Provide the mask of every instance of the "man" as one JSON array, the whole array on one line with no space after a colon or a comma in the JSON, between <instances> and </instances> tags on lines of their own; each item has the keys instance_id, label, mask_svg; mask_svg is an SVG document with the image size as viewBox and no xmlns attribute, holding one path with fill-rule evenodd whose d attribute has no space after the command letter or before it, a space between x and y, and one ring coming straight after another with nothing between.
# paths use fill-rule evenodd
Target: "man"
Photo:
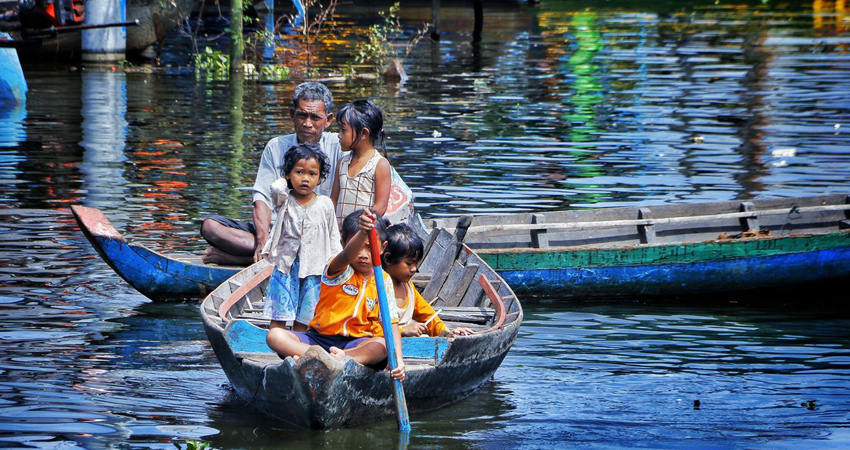
<instances>
[{"instance_id":1,"label":"man","mask_svg":"<svg viewBox=\"0 0 850 450\"><path fill-rule=\"evenodd\" d=\"M235 265L248 265L261 259L260 254L267 240L273 218L273 211L270 193L270 185L277 179L283 176L280 169L283 165L284 157L289 148L298 143L318 143L330 162L330 175L317 188L317 194L330 196L334 178L342 154L337 134L324 132L325 128L333 122L333 98L326 86L316 82L305 82L295 88L290 116L295 130L294 134L277 137L271 140L264 149L253 189L253 224L239 221L220 216L214 216L205 220L201 228L201 234L211 246L206 252L203 258L204 263Z\"/></svg>"}]
</instances>

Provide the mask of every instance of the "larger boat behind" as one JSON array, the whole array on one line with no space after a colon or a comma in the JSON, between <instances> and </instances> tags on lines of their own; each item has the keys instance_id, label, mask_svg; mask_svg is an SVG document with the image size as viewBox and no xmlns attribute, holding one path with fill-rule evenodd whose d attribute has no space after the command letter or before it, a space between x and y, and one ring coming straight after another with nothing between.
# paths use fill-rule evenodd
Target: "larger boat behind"
<instances>
[{"instance_id":1,"label":"larger boat behind","mask_svg":"<svg viewBox=\"0 0 850 450\"><path fill-rule=\"evenodd\" d=\"M482 215L474 217L464 242L473 249L517 291L555 294L562 298L585 298L623 296L663 296L768 288L850 278L850 195L829 195L816 197L571 210L525 214ZM458 219L439 219L428 222L431 227L455 228Z\"/></svg>"}]
</instances>

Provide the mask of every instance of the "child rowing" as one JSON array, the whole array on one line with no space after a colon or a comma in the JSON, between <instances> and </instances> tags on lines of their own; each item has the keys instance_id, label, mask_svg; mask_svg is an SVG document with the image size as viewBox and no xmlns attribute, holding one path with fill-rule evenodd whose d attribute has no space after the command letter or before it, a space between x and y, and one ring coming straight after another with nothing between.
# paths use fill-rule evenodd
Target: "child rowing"
<instances>
[{"instance_id":1,"label":"child rowing","mask_svg":"<svg viewBox=\"0 0 850 450\"><path fill-rule=\"evenodd\" d=\"M368 237L370 230L375 227L382 244L386 237L386 225L381 217L369 212L355 211L343 220L342 235L345 246L328 264L322 276L320 298L313 318L306 332L290 331L280 328L271 329L267 337L268 346L283 357L290 356L299 357L313 345L319 345L337 359L343 359L346 355L363 365L375 365L385 360L387 355L383 329L381 325L377 290L374 275ZM398 367L391 373L394 378L402 381L406 375L401 353L400 333L397 324L397 311L394 302L389 302L392 324L392 335L395 345ZM392 282L385 273L384 283L387 288L387 298L390 298Z\"/></svg>"},{"instance_id":2,"label":"child rowing","mask_svg":"<svg viewBox=\"0 0 850 450\"><path fill-rule=\"evenodd\" d=\"M432 336L458 336L473 334L472 329L461 327L451 329L439 318L437 313L420 294L411 281L418 268L419 263L424 254L424 247L422 241L407 224L397 224L389 227L387 234L387 244L381 257L383 269L391 276L393 284L393 291L400 314L399 319L399 326L402 336L418 336L424 334Z\"/></svg>"},{"instance_id":3,"label":"child rowing","mask_svg":"<svg viewBox=\"0 0 850 450\"><path fill-rule=\"evenodd\" d=\"M271 320L270 329L284 328L287 321L294 321L293 329L304 331L312 318L320 295L321 276L326 262L341 251L340 237L335 218L334 207L329 197L315 194L316 187L328 175L329 165L327 159L315 144L302 143L292 147L287 151L281 171L286 176L275 181L271 186L271 195L277 218L261 254L276 266L269 283L268 293L264 308L264 316Z\"/></svg>"}]
</instances>

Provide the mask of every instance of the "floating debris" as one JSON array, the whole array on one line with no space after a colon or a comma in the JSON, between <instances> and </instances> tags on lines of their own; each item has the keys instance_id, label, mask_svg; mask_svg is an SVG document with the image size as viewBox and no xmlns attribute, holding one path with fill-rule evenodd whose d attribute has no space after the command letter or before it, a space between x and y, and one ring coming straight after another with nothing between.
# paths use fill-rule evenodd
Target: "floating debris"
<instances>
[{"instance_id":1,"label":"floating debris","mask_svg":"<svg viewBox=\"0 0 850 450\"><path fill-rule=\"evenodd\" d=\"M801 402L801 406L804 407L809 410L815 410L815 409L818 405L816 400L810 400L802 403Z\"/></svg>"},{"instance_id":2,"label":"floating debris","mask_svg":"<svg viewBox=\"0 0 850 450\"><path fill-rule=\"evenodd\" d=\"M690 140L691 140L691 143L695 143L696 144L700 143L704 143L704 137L702 136L692 136Z\"/></svg>"},{"instance_id":3,"label":"floating debris","mask_svg":"<svg viewBox=\"0 0 850 450\"><path fill-rule=\"evenodd\" d=\"M779 148L781 149L776 149L771 152L772 156L780 158L785 157L792 157L796 156L796 149L794 148Z\"/></svg>"}]
</instances>

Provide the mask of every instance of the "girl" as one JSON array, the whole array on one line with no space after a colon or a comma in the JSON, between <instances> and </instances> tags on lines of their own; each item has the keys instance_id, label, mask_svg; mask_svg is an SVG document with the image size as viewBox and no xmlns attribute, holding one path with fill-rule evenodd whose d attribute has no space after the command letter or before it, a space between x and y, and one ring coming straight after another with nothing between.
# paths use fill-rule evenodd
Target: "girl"
<instances>
[{"instance_id":1,"label":"girl","mask_svg":"<svg viewBox=\"0 0 850 450\"><path fill-rule=\"evenodd\" d=\"M294 320L293 330L305 331L314 314L319 295L322 274L328 260L341 251L340 237L335 218L333 205L329 197L317 195L314 191L318 184L329 174L329 162L316 144L302 143L289 148L284 158L284 164L281 171L286 175L271 184L271 199L278 215L262 253L276 267L270 279L267 297L264 307L264 316L271 320L270 328L284 328L286 320Z\"/></svg>"},{"instance_id":2,"label":"girl","mask_svg":"<svg viewBox=\"0 0 850 450\"><path fill-rule=\"evenodd\" d=\"M396 224L387 229L387 244L381 258L383 268L391 277L393 284L393 289L399 311L399 326L402 336L418 336L426 333L431 336L460 335L468 335L473 333L472 329L461 327L450 330L412 284L411 280L416 271L424 252L423 242L407 224Z\"/></svg>"},{"instance_id":3,"label":"girl","mask_svg":"<svg viewBox=\"0 0 850 450\"><path fill-rule=\"evenodd\" d=\"M349 152L340 161L338 172L334 180L331 197L336 207L336 215L339 227L347 215L357 210L370 210L382 216L387 212L389 203L391 186L391 166L386 158L385 137L383 129L383 115L380 109L370 100L358 100L344 106L337 115L337 121L340 126L339 139L342 152ZM376 149L376 145L381 149L381 154Z\"/></svg>"}]
</instances>

